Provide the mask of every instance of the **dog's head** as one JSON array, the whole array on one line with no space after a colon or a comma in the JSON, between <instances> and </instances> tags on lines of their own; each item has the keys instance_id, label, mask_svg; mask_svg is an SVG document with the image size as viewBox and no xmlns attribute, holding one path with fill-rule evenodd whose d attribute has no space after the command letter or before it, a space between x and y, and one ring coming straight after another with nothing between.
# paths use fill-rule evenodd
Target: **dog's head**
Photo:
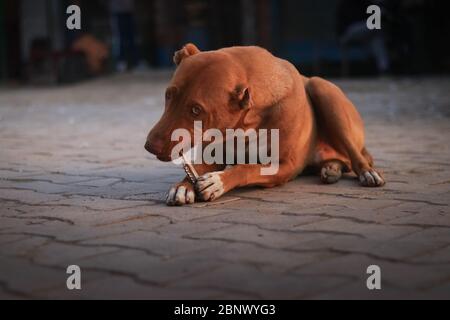
<instances>
[{"instance_id":1,"label":"dog's head","mask_svg":"<svg viewBox=\"0 0 450 320\"><path fill-rule=\"evenodd\" d=\"M165 93L165 108L162 117L149 133L145 146L146 150L157 156L160 161L171 161L171 150L179 141L171 141L172 132L177 129L187 129L193 137L194 130L194 121L201 121L203 130L215 128L223 132L227 129L240 128L245 115L252 107L252 94L247 82L245 71L227 53L219 51L201 52L194 44L188 44L174 54L174 62L178 66Z\"/></svg>"}]
</instances>

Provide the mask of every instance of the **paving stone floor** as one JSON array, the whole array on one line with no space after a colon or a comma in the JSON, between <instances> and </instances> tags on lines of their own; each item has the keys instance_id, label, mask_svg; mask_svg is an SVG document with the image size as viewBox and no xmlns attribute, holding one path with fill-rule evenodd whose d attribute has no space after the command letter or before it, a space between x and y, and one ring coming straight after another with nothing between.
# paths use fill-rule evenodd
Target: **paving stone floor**
<instances>
[{"instance_id":1,"label":"paving stone floor","mask_svg":"<svg viewBox=\"0 0 450 320\"><path fill-rule=\"evenodd\" d=\"M227 299L268 298L307 299L450 298L450 78L337 80L339 84L359 108L366 122L368 147L389 182L383 189L360 188L355 178L349 177L334 185L321 185L317 176L303 176L281 187L270 189L244 189L235 191L223 198L228 201L184 207L166 207L163 200L168 187L183 176L183 170L175 165L159 162L143 149L146 133L162 113L163 93L170 74L163 72L112 76L75 85L47 88L1 88L0 96L0 298L84 298ZM82 290L70 292L66 287L66 267L73 264L80 265L82 274ZM369 291L366 286L368 265L377 265L381 267L382 290Z\"/></svg>"}]
</instances>

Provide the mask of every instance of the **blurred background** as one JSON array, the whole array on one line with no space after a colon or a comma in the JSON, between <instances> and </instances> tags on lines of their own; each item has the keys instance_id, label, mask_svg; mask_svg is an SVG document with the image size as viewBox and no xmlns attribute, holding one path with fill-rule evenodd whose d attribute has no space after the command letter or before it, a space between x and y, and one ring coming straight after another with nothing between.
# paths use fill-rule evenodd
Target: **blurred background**
<instances>
[{"instance_id":1,"label":"blurred background","mask_svg":"<svg viewBox=\"0 0 450 320\"><path fill-rule=\"evenodd\" d=\"M450 6L450 1L426 0L115 0L0 0L0 298L66 299L336 299L448 299L450 292ZM348 176L337 185L321 186L318 176L306 176L274 189L245 188L225 196L221 202L177 208L164 206L168 188L186 174L180 166L161 162L143 148L148 134L165 109L164 94L173 70L172 54L187 42L194 42L202 51L235 45L260 45L295 64L304 75L320 75L341 87L365 120L366 145L389 183L384 189L359 188L355 178ZM376 292L366 290L366 266L374 264L382 267L383 290ZM82 268L82 290L66 290L66 268L74 263ZM366 29L367 10L370 3L381 6L382 30ZM81 30L68 30L66 8L74 3L81 7Z\"/></svg>"},{"instance_id":2,"label":"blurred background","mask_svg":"<svg viewBox=\"0 0 450 320\"><path fill-rule=\"evenodd\" d=\"M336 77L390 75L444 74L450 72L449 40L450 26L448 1L430 0L371 0L323 0L307 1L285 0L98 0L0 0L0 82L62 83L73 82L102 74L172 67L172 53L187 42L194 42L202 51L237 45L260 45L270 50L275 54L290 61L300 68L303 73ZM382 31L370 31L364 26L368 15L365 10L370 3L380 5L382 12ZM81 30L67 30L66 25L66 7L75 3L81 7Z\"/></svg>"}]
</instances>

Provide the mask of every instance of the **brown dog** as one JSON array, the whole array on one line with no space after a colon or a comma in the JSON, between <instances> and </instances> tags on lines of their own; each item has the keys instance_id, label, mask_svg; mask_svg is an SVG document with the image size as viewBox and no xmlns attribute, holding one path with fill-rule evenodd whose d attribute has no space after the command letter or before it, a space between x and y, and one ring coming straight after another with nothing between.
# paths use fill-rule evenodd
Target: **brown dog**
<instances>
[{"instance_id":1,"label":"brown dog","mask_svg":"<svg viewBox=\"0 0 450 320\"><path fill-rule=\"evenodd\" d=\"M336 183L344 172L355 172L363 186L376 187L386 184L383 178L374 168L372 158L364 147L364 129L362 119L354 106L337 86L319 77L308 78L301 75L292 64L274 56L264 49L257 47L232 47L215 51L201 52L194 44L188 44L176 52L174 58L177 67L166 93L165 113L148 135L145 148L162 161L171 161L171 150L178 143L171 141L171 133L178 128L184 128L193 133L195 120L202 121L204 129L215 128L220 130L241 128L245 130L252 128L279 129L279 171L272 175L261 175L262 164L239 164L229 167L219 164L203 164L194 166L201 176L194 187L187 178L170 189L167 200L167 205L181 205L194 202L196 195L199 200L210 201L237 187L250 186L274 187L293 179L307 167L311 166L320 170L321 180L325 183Z\"/></svg>"}]
</instances>

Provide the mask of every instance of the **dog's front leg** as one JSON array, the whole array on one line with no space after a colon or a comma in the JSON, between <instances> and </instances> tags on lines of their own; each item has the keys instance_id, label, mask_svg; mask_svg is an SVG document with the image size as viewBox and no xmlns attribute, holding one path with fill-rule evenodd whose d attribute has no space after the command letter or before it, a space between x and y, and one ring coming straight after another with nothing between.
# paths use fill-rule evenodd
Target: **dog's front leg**
<instances>
[{"instance_id":1,"label":"dog's front leg","mask_svg":"<svg viewBox=\"0 0 450 320\"><path fill-rule=\"evenodd\" d=\"M190 179L186 176L182 181L175 184L169 189L166 200L166 204L170 206L181 206L187 204L191 204L200 199L196 199L196 194L194 185L191 183ZM224 165L205 165L207 164L195 165L194 163L194 167L199 175L203 175L208 172L220 170L223 170Z\"/></svg>"},{"instance_id":2,"label":"dog's front leg","mask_svg":"<svg viewBox=\"0 0 450 320\"><path fill-rule=\"evenodd\" d=\"M298 172L292 164L286 163L280 163L278 170L272 174L263 175L263 168L267 168L267 166L257 164L241 165L237 165L230 167L223 171L209 172L199 177L196 186L197 193L201 196L203 201L212 201L218 198L227 192L237 187L252 186L272 187L283 184L296 176L296 172Z\"/></svg>"}]
</instances>

